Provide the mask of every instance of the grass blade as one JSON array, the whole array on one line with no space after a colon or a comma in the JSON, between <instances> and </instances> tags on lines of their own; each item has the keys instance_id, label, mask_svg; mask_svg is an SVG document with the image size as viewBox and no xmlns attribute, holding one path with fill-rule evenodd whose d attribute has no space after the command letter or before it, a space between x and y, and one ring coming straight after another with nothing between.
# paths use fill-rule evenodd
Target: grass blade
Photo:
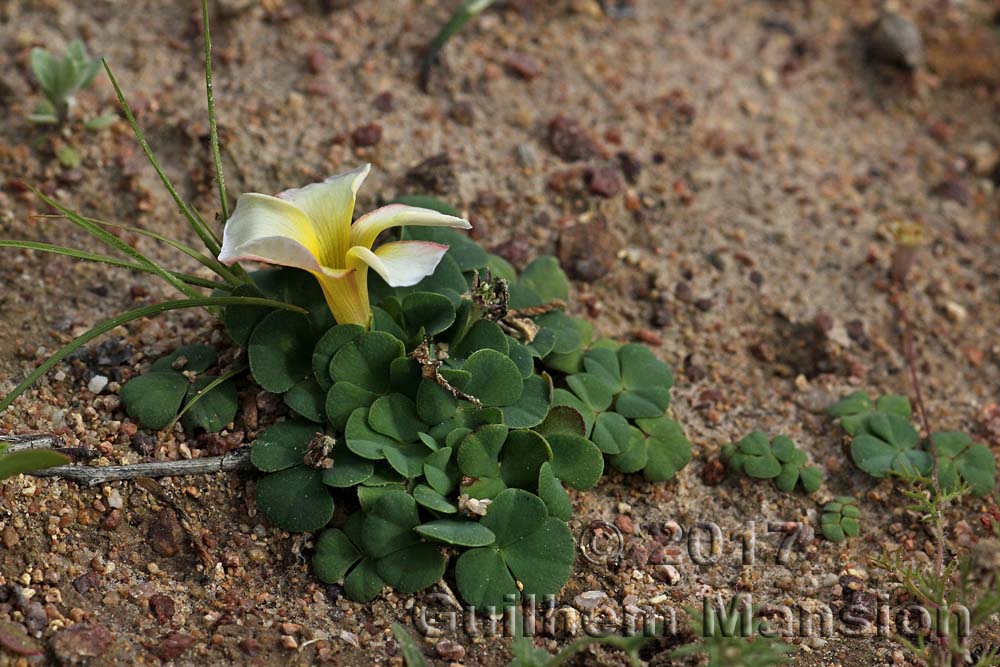
<instances>
[{"instance_id":1,"label":"grass blade","mask_svg":"<svg viewBox=\"0 0 1000 667\"><path fill-rule=\"evenodd\" d=\"M207 385L201 390L183 407L169 424L163 430L168 433L172 431L174 427L183 416L196 404L205 396L218 386L242 373L249 368L245 365L241 365L235 369L218 377Z\"/></svg>"},{"instance_id":2,"label":"grass blade","mask_svg":"<svg viewBox=\"0 0 1000 667\"><path fill-rule=\"evenodd\" d=\"M218 275L224 280L234 286L246 282L237 278L230 269L214 258L204 254L186 244L156 232L129 225L101 220L84 216L79 216L92 223L105 227L117 228L144 236L166 244L194 259ZM42 217L64 217L66 216L43 215Z\"/></svg>"},{"instance_id":3,"label":"grass blade","mask_svg":"<svg viewBox=\"0 0 1000 667\"><path fill-rule=\"evenodd\" d=\"M238 305L279 308L308 315L308 311L288 303L263 298L249 297L203 297L163 302L135 309L102 322L61 348L32 372L0 402L0 413L7 409L17 397L21 395L49 370L76 350L93 340L117 327L139 319L173 310L207 307L216 307Z\"/></svg>"},{"instance_id":4,"label":"grass blade","mask_svg":"<svg viewBox=\"0 0 1000 667\"><path fill-rule=\"evenodd\" d=\"M209 17L208 0L202 0L203 33L204 39L206 92L209 121L210 141L215 169L220 202L221 216L224 222L229 219L229 209L219 145L212 79L212 52Z\"/></svg>"},{"instance_id":5,"label":"grass blade","mask_svg":"<svg viewBox=\"0 0 1000 667\"><path fill-rule=\"evenodd\" d=\"M427 663L417 643L406 629L398 623L392 624L392 631L393 637L399 646L401 650L407 667L426 667Z\"/></svg>"},{"instance_id":6,"label":"grass blade","mask_svg":"<svg viewBox=\"0 0 1000 667\"><path fill-rule=\"evenodd\" d=\"M197 213L181 198L160 165L155 156L135 118L131 108L124 96L123 92L106 59L103 61L105 69L128 121L143 151L178 208L201 239L211 254L217 256L221 248L218 239Z\"/></svg>"},{"instance_id":7,"label":"grass blade","mask_svg":"<svg viewBox=\"0 0 1000 667\"><path fill-rule=\"evenodd\" d=\"M493 4L494 0L464 0L426 48L421 70L420 81L421 88L426 93L429 85L431 69L437 60L440 52L451 37L457 33L473 18Z\"/></svg>"},{"instance_id":8,"label":"grass blade","mask_svg":"<svg viewBox=\"0 0 1000 667\"><path fill-rule=\"evenodd\" d=\"M0 247L7 247L41 251L67 256L86 261L96 262L137 271L156 274L150 267L109 256L97 254L51 244L27 241L9 240L0 240ZM205 279L193 275L170 271L171 275L189 285L211 289L218 289L231 290L234 286L227 284Z\"/></svg>"},{"instance_id":9,"label":"grass blade","mask_svg":"<svg viewBox=\"0 0 1000 667\"><path fill-rule=\"evenodd\" d=\"M134 259L139 263L150 268L151 272L162 278L181 292L193 298L201 295L189 287L143 254L120 239L104 230L78 214L62 205L35 188L31 188L34 193L46 203L58 210L69 220L95 237L126 255Z\"/></svg>"}]
</instances>

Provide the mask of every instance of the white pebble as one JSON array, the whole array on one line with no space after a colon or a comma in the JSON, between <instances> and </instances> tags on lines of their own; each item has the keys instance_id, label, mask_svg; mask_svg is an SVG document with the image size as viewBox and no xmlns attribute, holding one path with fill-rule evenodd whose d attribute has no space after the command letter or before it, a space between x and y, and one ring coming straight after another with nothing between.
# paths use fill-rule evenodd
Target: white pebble
<instances>
[{"instance_id":1,"label":"white pebble","mask_svg":"<svg viewBox=\"0 0 1000 667\"><path fill-rule=\"evenodd\" d=\"M109 380L106 376L100 375L94 375L91 379L88 385L88 389L91 393L100 394L108 384Z\"/></svg>"}]
</instances>

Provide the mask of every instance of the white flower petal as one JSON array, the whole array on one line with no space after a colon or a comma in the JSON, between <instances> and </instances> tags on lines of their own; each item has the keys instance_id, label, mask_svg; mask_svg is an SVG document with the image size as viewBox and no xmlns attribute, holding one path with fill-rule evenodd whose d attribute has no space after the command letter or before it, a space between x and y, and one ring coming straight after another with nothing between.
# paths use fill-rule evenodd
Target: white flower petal
<instances>
[{"instance_id":1,"label":"white flower petal","mask_svg":"<svg viewBox=\"0 0 1000 667\"><path fill-rule=\"evenodd\" d=\"M351 225L357 192L370 171L370 164L366 164L354 170L330 177L319 183L314 183L300 188L285 190L277 195L280 199L290 202L303 211L312 222L321 246L320 261L325 266L342 269L345 256L350 244L349 240Z\"/></svg>"},{"instance_id":2,"label":"white flower petal","mask_svg":"<svg viewBox=\"0 0 1000 667\"><path fill-rule=\"evenodd\" d=\"M467 220L453 216L443 214L429 209L399 204L392 204L375 210L359 218L351 227L350 242L351 246L361 246L370 248L380 233L390 227L411 225L418 226L435 226L465 229L470 229L471 225Z\"/></svg>"},{"instance_id":3,"label":"white flower petal","mask_svg":"<svg viewBox=\"0 0 1000 667\"><path fill-rule=\"evenodd\" d=\"M247 193L240 196L234 211L224 228L223 243L219 258L224 264L230 265L241 260L252 260L316 271L321 270L318 259L320 245L309 219L296 205L272 196L255 193Z\"/></svg>"},{"instance_id":4,"label":"white flower petal","mask_svg":"<svg viewBox=\"0 0 1000 667\"><path fill-rule=\"evenodd\" d=\"M390 286L401 287L414 285L427 276L432 274L448 249L446 245L421 241L403 241L383 244L373 252L364 246L353 246L348 253L348 264L353 268L361 268L366 265L377 272Z\"/></svg>"}]
</instances>

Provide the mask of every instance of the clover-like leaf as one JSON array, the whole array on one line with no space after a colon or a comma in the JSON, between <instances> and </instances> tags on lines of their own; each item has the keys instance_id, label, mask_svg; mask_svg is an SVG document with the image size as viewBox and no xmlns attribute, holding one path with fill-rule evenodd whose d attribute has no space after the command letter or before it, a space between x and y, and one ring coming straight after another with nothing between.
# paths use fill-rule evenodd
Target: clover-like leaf
<instances>
[{"instance_id":1,"label":"clover-like leaf","mask_svg":"<svg viewBox=\"0 0 1000 667\"><path fill-rule=\"evenodd\" d=\"M277 423L260 433L251 448L251 461L256 468L264 472L275 472L302 464L310 442L317 435L317 425L303 420L292 420Z\"/></svg>"},{"instance_id":2,"label":"clover-like leaf","mask_svg":"<svg viewBox=\"0 0 1000 667\"><path fill-rule=\"evenodd\" d=\"M565 405L557 405L550 409L544 421L534 430L543 436L558 433L562 433L587 437L586 424L582 414L575 408Z\"/></svg>"},{"instance_id":3,"label":"clover-like leaf","mask_svg":"<svg viewBox=\"0 0 1000 667\"><path fill-rule=\"evenodd\" d=\"M284 393L312 372L312 355L316 340L309 319L305 316L285 310L276 310L265 317L255 328L250 338L248 348L249 363L253 377L263 388L274 393Z\"/></svg>"},{"instance_id":4,"label":"clover-like leaf","mask_svg":"<svg viewBox=\"0 0 1000 667\"><path fill-rule=\"evenodd\" d=\"M335 430L344 431L352 413L359 408L369 408L379 396L348 381L341 381L334 384L326 394L325 407L326 418Z\"/></svg>"},{"instance_id":5,"label":"clover-like leaf","mask_svg":"<svg viewBox=\"0 0 1000 667\"><path fill-rule=\"evenodd\" d=\"M743 472L748 475L760 479L772 479L778 477L781 473L781 463L772 451L771 444L766 435L759 431L753 431L738 442L734 449L724 450L724 456L729 464L731 469Z\"/></svg>"},{"instance_id":6,"label":"clover-like leaf","mask_svg":"<svg viewBox=\"0 0 1000 667\"><path fill-rule=\"evenodd\" d=\"M533 375L524 380L521 397L513 404L502 408L505 423L512 428L532 428L537 426L545 420L550 408L552 393L551 379L546 375Z\"/></svg>"},{"instance_id":7,"label":"clover-like leaf","mask_svg":"<svg viewBox=\"0 0 1000 667\"><path fill-rule=\"evenodd\" d=\"M457 461L459 470L465 475L472 477L496 477L499 473L499 463L498 458L510 431L506 424L488 424L481 427L465 436L458 448Z\"/></svg>"},{"instance_id":8,"label":"clover-like leaf","mask_svg":"<svg viewBox=\"0 0 1000 667\"><path fill-rule=\"evenodd\" d=\"M555 257L549 256L543 256L537 258L526 266L520 277L520 284L531 289L545 302L549 302L558 300L565 301L569 300L569 282L566 276Z\"/></svg>"},{"instance_id":9,"label":"clover-like leaf","mask_svg":"<svg viewBox=\"0 0 1000 667\"><path fill-rule=\"evenodd\" d=\"M385 458L384 447L392 447L399 443L395 440L372 429L368 421L368 408L359 408L352 412L345 429L345 438L349 449L362 458L377 460Z\"/></svg>"},{"instance_id":10,"label":"clover-like leaf","mask_svg":"<svg viewBox=\"0 0 1000 667\"><path fill-rule=\"evenodd\" d=\"M348 488L368 481L374 475L374 467L373 463L354 454L348 450L346 444L339 443L329 452L334 464L323 471L323 483L334 488Z\"/></svg>"},{"instance_id":11,"label":"clover-like leaf","mask_svg":"<svg viewBox=\"0 0 1000 667\"><path fill-rule=\"evenodd\" d=\"M424 459L423 472L429 486L443 496L452 493L457 487L461 476L457 466L453 460L453 448L445 447L431 453Z\"/></svg>"},{"instance_id":12,"label":"clover-like leaf","mask_svg":"<svg viewBox=\"0 0 1000 667\"><path fill-rule=\"evenodd\" d=\"M501 469L501 477L507 486L528 489L536 488L539 472L543 463L552 461L553 457L551 448L545 438L532 430L515 430L510 432L503 447Z\"/></svg>"},{"instance_id":13,"label":"clover-like leaf","mask_svg":"<svg viewBox=\"0 0 1000 667\"><path fill-rule=\"evenodd\" d=\"M416 292L405 295L402 300L401 313L408 329L415 334L421 330L425 336L434 336L447 330L455 322L456 312L455 306L448 297L430 292Z\"/></svg>"},{"instance_id":14,"label":"clover-like leaf","mask_svg":"<svg viewBox=\"0 0 1000 667\"><path fill-rule=\"evenodd\" d=\"M330 374L334 382L346 381L374 394L383 394L390 390L390 370L393 360L404 355L403 343L393 335L379 331L372 331L355 338L341 347L333 357L330 363Z\"/></svg>"},{"instance_id":15,"label":"clover-like leaf","mask_svg":"<svg viewBox=\"0 0 1000 667\"><path fill-rule=\"evenodd\" d=\"M477 351L487 349L496 351L506 356L509 351L509 341L511 340L495 322L485 319L478 319L470 328L463 338L450 349L449 353L453 358L464 359L469 357Z\"/></svg>"},{"instance_id":16,"label":"clover-like leaf","mask_svg":"<svg viewBox=\"0 0 1000 667\"><path fill-rule=\"evenodd\" d=\"M368 423L376 431L397 441L407 443L416 441L418 433L426 430L427 426L418 416L415 404L408 398L400 394L393 393L379 398L371 405L368 416Z\"/></svg>"},{"instance_id":17,"label":"clover-like leaf","mask_svg":"<svg viewBox=\"0 0 1000 667\"><path fill-rule=\"evenodd\" d=\"M458 509L455 505L444 496L433 489L429 486L422 484L417 484L412 491L412 495L418 504L432 511L443 514L452 514L457 513Z\"/></svg>"},{"instance_id":18,"label":"clover-like leaf","mask_svg":"<svg viewBox=\"0 0 1000 667\"><path fill-rule=\"evenodd\" d=\"M215 349L209 346L200 344L193 344L179 347L169 354L162 357L152 364L151 371L171 371L201 373L212 367L217 361L218 355Z\"/></svg>"},{"instance_id":19,"label":"clover-like leaf","mask_svg":"<svg viewBox=\"0 0 1000 667\"><path fill-rule=\"evenodd\" d=\"M330 328L320 339L313 350L312 363L314 375L322 388L328 389L333 385L333 380L330 374L330 364L335 354L345 345L365 333L365 329L359 325L353 324L341 324Z\"/></svg>"},{"instance_id":20,"label":"clover-like leaf","mask_svg":"<svg viewBox=\"0 0 1000 667\"><path fill-rule=\"evenodd\" d=\"M601 450L589 440L578 435L562 434L552 434L545 438L552 452L551 466L555 476L570 486L579 490L586 490L594 487L603 475L604 460Z\"/></svg>"},{"instance_id":21,"label":"clover-like leaf","mask_svg":"<svg viewBox=\"0 0 1000 667\"><path fill-rule=\"evenodd\" d=\"M308 377L294 385L284 396L285 404L299 415L312 421L321 423L327 420L326 407L327 392L324 391L315 377ZM235 414L235 388L234 390L234 410Z\"/></svg>"},{"instance_id":22,"label":"clover-like leaf","mask_svg":"<svg viewBox=\"0 0 1000 667\"><path fill-rule=\"evenodd\" d=\"M332 516L334 509L334 502L322 480L322 471L301 465L270 474L259 481L257 485L256 500L258 507L272 523L289 532L314 531L325 526Z\"/></svg>"},{"instance_id":23,"label":"clover-like leaf","mask_svg":"<svg viewBox=\"0 0 1000 667\"><path fill-rule=\"evenodd\" d=\"M669 404L671 387L674 381L672 373L667 365L655 356L649 348L639 344L627 344L618 349L618 356L621 368L621 379L623 390L616 400L615 411L628 418L650 418L662 415Z\"/></svg>"},{"instance_id":24,"label":"clover-like leaf","mask_svg":"<svg viewBox=\"0 0 1000 667\"><path fill-rule=\"evenodd\" d=\"M491 545L472 549L462 554L456 563L456 582L460 593L465 600L480 609L499 608L519 599L521 593L539 596L556 593L566 583L572 568L574 549L573 540L566 523L549 516L544 502L536 496L518 489L508 489L499 493L493 501L481 523L495 533L496 539Z\"/></svg>"},{"instance_id":25,"label":"clover-like leaf","mask_svg":"<svg viewBox=\"0 0 1000 667\"><path fill-rule=\"evenodd\" d=\"M603 412L596 417L591 438L604 454L613 455L621 454L628 446L631 440L635 437L636 427L632 426L624 417L614 412Z\"/></svg>"},{"instance_id":26,"label":"clover-like leaf","mask_svg":"<svg viewBox=\"0 0 1000 667\"><path fill-rule=\"evenodd\" d=\"M573 393L565 389L558 388L553 391L553 401L552 399L553 411L556 407L563 406L571 408L582 417L584 425L584 431L582 435L587 436L591 433L596 417L596 413L591 407L581 400Z\"/></svg>"},{"instance_id":27,"label":"clover-like leaf","mask_svg":"<svg viewBox=\"0 0 1000 667\"><path fill-rule=\"evenodd\" d=\"M162 429L172 422L187 394L189 387L189 380L178 372L172 371L154 371L135 377L123 386L120 393L120 399L128 415L145 427L154 430Z\"/></svg>"},{"instance_id":28,"label":"clover-like leaf","mask_svg":"<svg viewBox=\"0 0 1000 667\"><path fill-rule=\"evenodd\" d=\"M636 424L647 436L646 447L648 460L643 469L644 478L652 482L665 481L671 479L691 461L691 446L679 423L666 417L658 417L651 419L637 419Z\"/></svg>"},{"instance_id":29,"label":"clover-like leaf","mask_svg":"<svg viewBox=\"0 0 1000 667\"><path fill-rule=\"evenodd\" d=\"M524 382L514 362L504 354L492 349L481 349L470 355L463 366L463 370L468 371L471 375L463 391L478 398L484 406L503 407L513 405L520 399L523 392Z\"/></svg>"},{"instance_id":30,"label":"clover-like leaf","mask_svg":"<svg viewBox=\"0 0 1000 667\"><path fill-rule=\"evenodd\" d=\"M866 418L860 432L854 438L851 444L851 455L854 462L860 469L875 477L882 477L891 473L907 474L915 471L925 475L930 470L931 464L930 456L925 451L915 449L919 439L918 434L908 419L898 415L875 412Z\"/></svg>"},{"instance_id":31,"label":"clover-like leaf","mask_svg":"<svg viewBox=\"0 0 1000 667\"><path fill-rule=\"evenodd\" d=\"M860 532L859 518L860 512L855 499L851 497L839 497L823 506L820 522L822 531L825 537L833 542L843 542L848 537L857 536Z\"/></svg>"},{"instance_id":32,"label":"clover-like leaf","mask_svg":"<svg viewBox=\"0 0 1000 667\"><path fill-rule=\"evenodd\" d=\"M964 481L975 495L982 497L991 494L995 485L996 464L992 452L985 445L974 443L968 434L960 432L936 432L931 435L939 461L939 479L943 490L957 490Z\"/></svg>"},{"instance_id":33,"label":"clover-like leaf","mask_svg":"<svg viewBox=\"0 0 1000 667\"><path fill-rule=\"evenodd\" d=\"M568 521L573 515L572 504L562 482L553 474L551 463L546 462L540 467L538 487L538 494L545 504L549 514L564 521Z\"/></svg>"}]
</instances>

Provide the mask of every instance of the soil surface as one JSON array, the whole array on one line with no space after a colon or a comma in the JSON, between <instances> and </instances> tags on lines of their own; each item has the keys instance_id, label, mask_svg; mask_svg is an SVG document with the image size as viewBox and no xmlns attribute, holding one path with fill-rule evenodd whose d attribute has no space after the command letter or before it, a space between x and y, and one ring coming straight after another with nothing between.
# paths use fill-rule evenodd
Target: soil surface
<instances>
[{"instance_id":1,"label":"soil surface","mask_svg":"<svg viewBox=\"0 0 1000 667\"><path fill-rule=\"evenodd\" d=\"M699 606L705 595L751 593L758 604L829 605L836 614L858 587L894 610L902 598L872 559L888 549L927 565L934 543L893 485L858 473L845 454L843 437L822 409L854 388L912 394L901 346L900 321L889 302L890 224L918 220L931 230L908 281L907 311L913 322L929 418L936 429L967 431L1000 450L1000 231L996 185L1000 180L1000 48L993 2L914 0L901 9L924 34L914 73L868 57L879 3L867 0L809 1L639 0L611 13L594 0L499 2L450 42L424 93L419 85L420 51L457 1L218 0L214 22L217 97L229 192L277 192L370 162L375 167L359 198L359 212L404 193L433 193L464 210L480 242L521 266L539 254L556 253L576 285L575 312L592 318L600 333L650 344L678 374L672 410L694 444L694 461L671 483L652 485L632 476L608 475L597 489L574 496L581 554L559 602L588 611L605 602L619 614L630 605ZM26 630L46 652L27 659L0 647L0 664L393 664L403 663L388 626L399 619L416 634L412 611L440 599L441 588L410 597L387 592L371 604L355 604L313 578L307 563L312 538L281 533L254 510L254 476L236 474L83 488L63 480L19 477L0 484L0 646ZM88 216L135 225L196 243L122 120L103 132L86 132L80 121L117 108L105 77L81 95L69 129L51 134L25 120L40 97L27 61L32 46L61 50L77 35L110 62L170 179L209 220L218 210L207 138L198 2L7 0L0 5L0 235L99 250L95 243L45 207L25 186L35 186ZM279 408L272 395L247 393L239 420L223 438L142 432L126 418L115 393L120 384L181 343L225 340L208 313L177 312L116 330L52 372L0 418L0 433L54 432L69 445L97 450L97 465L215 454L248 441ZM6 392L47 355L103 318L174 295L152 277L6 248L0 266L0 392ZM811 498L738 477L713 479L718 448L754 429L790 435L824 471L824 488ZM890 638L847 637L839 622L835 636L795 638L797 665L907 665L910 659ZM842 493L861 498L864 536L840 545L807 534L781 563L768 522L801 521L816 529L820 503ZM439 663L504 664L510 641L458 632L427 638L424 652ZM669 520L686 529L711 520L724 531L718 552L700 566L683 549L672 571L658 545L672 547ZM967 497L949 513L949 549L959 552L988 535L979 518L988 504ZM199 268L147 238L123 231L121 238L181 271ZM643 653L652 665L685 664L665 654L680 638L660 640ZM576 664L624 664L620 652L598 648L577 657ZM757 562L743 567L739 536L756 527ZM61 167L54 154L65 145L80 151L79 167ZM995 621L974 637L972 645L998 640ZM95 374L111 380L98 396L87 390ZM569 640L563 636L538 642L552 650Z\"/></svg>"}]
</instances>

